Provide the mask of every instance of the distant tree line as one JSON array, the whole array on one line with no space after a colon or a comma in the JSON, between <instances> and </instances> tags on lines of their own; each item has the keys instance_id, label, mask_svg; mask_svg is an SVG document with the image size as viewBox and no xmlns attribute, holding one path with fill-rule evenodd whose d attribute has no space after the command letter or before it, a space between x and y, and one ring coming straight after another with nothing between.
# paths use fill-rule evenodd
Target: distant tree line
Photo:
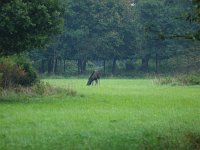
<instances>
[{"instance_id":1,"label":"distant tree line","mask_svg":"<svg viewBox=\"0 0 200 150\"><path fill-rule=\"evenodd\" d=\"M56 70L59 67L63 68L63 72L67 70L66 61L72 60L75 64L76 62L78 74L85 73L88 60L90 62L101 61L104 73L105 73L106 63L109 63L111 73L115 74L117 61L125 60L125 64L132 63L133 67L126 67L134 70L134 63L139 60L141 65L138 69L147 73L150 69L149 64L152 60L155 64L154 72L159 72L159 67L160 63L172 59L178 63L179 62L188 64L188 66L193 65L198 68L195 62L198 62L200 54L198 47L198 42L195 42L195 36L198 41L197 32L198 34L199 24L198 19L189 20L188 18L195 14L198 16L196 8L193 2L186 0L171 1L167 0L162 1L150 0L139 1L119 0L72 0L65 1L67 11L64 18L64 32L57 36L52 37L52 40L45 50L32 51L31 58L34 60L40 59L39 67L41 73L47 72L50 74L60 73Z\"/></svg>"},{"instance_id":2,"label":"distant tree line","mask_svg":"<svg viewBox=\"0 0 200 150\"><path fill-rule=\"evenodd\" d=\"M138 71L147 72L152 71L156 73L172 68L176 71L181 70L181 65L187 68L182 68L188 70L192 69L198 72L199 68L200 52L199 48L200 24L200 2L197 0L190 1L186 0L165 0L161 1L153 0L62 0L35 0L34 2L27 0L11 0L7 1L3 0L0 4L0 56L11 55L32 50L28 55L33 63L40 73L59 74L68 72L70 66L76 68L78 74L83 74L91 64L101 67L102 71L106 74L106 67L110 67L109 73L115 74L120 61L125 67L126 71L130 71L134 70ZM163 65L166 68L162 69Z\"/></svg>"}]
</instances>

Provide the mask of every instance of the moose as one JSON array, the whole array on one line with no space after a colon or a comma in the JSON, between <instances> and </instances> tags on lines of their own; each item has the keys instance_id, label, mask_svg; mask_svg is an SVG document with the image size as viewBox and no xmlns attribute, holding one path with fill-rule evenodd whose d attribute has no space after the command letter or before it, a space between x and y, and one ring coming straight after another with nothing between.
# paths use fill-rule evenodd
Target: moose
<instances>
[{"instance_id":1,"label":"moose","mask_svg":"<svg viewBox=\"0 0 200 150\"><path fill-rule=\"evenodd\" d=\"M88 80L87 85L88 86L90 86L92 84L93 86L93 82L94 80L96 84L95 85L99 84L98 83L98 80L100 80L100 72L98 71L93 71Z\"/></svg>"}]
</instances>

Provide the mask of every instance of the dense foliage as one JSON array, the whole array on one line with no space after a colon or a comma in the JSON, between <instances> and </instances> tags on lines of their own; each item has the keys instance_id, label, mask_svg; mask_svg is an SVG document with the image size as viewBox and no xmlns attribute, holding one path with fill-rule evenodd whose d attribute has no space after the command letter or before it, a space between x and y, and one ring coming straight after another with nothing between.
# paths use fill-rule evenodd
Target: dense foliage
<instances>
[{"instance_id":1,"label":"dense foliage","mask_svg":"<svg viewBox=\"0 0 200 150\"><path fill-rule=\"evenodd\" d=\"M65 18L64 32L61 34L53 38L52 41L45 50L41 51L40 49L31 53L31 59L35 61L38 69L42 73L46 72L55 74L60 73L69 74L72 66L75 68L77 64L77 69L79 74L86 72L86 67L90 68L96 66L103 70L105 75L106 69L110 69L111 74L115 74L116 68L120 68L120 62L122 65L122 69L135 71L166 72L180 71L184 73L193 70L198 71L199 67L198 67L200 55L200 51L198 49L199 43L194 40L199 28L199 21L188 20L188 14L193 14L197 15L197 8L192 1L180 0L175 2L166 0L165 1L147 0L142 1L114 0L106 0L100 1L88 0L84 1L78 0L66 0L65 3L67 4Z\"/></svg>"},{"instance_id":2,"label":"dense foliage","mask_svg":"<svg viewBox=\"0 0 200 150\"><path fill-rule=\"evenodd\" d=\"M0 59L0 76L1 74L0 81L0 87L7 88L19 86L19 85L24 86L30 86L37 82L37 75L36 73L29 62L22 57L16 56L13 57L3 58Z\"/></svg>"},{"instance_id":3,"label":"dense foliage","mask_svg":"<svg viewBox=\"0 0 200 150\"><path fill-rule=\"evenodd\" d=\"M187 0L176 0L178 1L166 0L161 1L153 0L64 0L44 0L31 2L27 0L12 0L8 1L1 1L0 20L0 55L8 55L24 51L33 49L29 55L39 73L58 74L62 74L67 75L76 73L83 74L88 70L99 69L106 74L116 74L119 72L131 72L170 73L179 72L188 73L192 71L199 72L200 59L199 42L200 19L199 14L200 7L198 0L189 1ZM54 36L61 28L63 22L64 31ZM45 46L45 48L40 48L46 43L49 38L50 40ZM62 6L59 5L62 1Z\"/></svg>"},{"instance_id":4,"label":"dense foliage","mask_svg":"<svg viewBox=\"0 0 200 150\"><path fill-rule=\"evenodd\" d=\"M63 11L58 1L56 0L36 0L32 1L28 0L1 0L0 3L0 56L13 54L22 52L23 51L30 50L34 48L44 46L49 37L60 31L63 20L62 15L63 17Z\"/></svg>"}]
</instances>

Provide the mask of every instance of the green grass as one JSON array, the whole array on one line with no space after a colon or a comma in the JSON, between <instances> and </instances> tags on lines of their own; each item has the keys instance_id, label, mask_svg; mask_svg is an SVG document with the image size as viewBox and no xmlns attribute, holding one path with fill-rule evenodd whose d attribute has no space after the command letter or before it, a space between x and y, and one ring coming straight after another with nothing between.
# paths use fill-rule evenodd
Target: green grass
<instances>
[{"instance_id":1,"label":"green grass","mask_svg":"<svg viewBox=\"0 0 200 150\"><path fill-rule=\"evenodd\" d=\"M77 90L78 94L73 97L62 94L46 97L25 97L21 96L14 98L11 95L8 99L0 100L0 149L17 150L25 149L26 150L36 149L53 150L77 150L81 149L86 150L112 150L157 149L200 149L200 86L154 86L152 80L139 80L113 79L101 80L100 86L85 86L87 80L81 79L46 79L51 85L66 88L71 87Z\"/></svg>"}]
</instances>

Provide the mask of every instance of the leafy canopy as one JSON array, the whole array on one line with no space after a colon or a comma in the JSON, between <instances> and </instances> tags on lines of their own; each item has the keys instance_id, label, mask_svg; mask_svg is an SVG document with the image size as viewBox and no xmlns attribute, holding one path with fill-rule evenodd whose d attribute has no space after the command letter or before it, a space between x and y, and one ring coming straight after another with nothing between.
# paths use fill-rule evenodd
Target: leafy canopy
<instances>
[{"instance_id":1,"label":"leafy canopy","mask_svg":"<svg viewBox=\"0 0 200 150\"><path fill-rule=\"evenodd\" d=\"M63 16L63 10L58 1L56 0L36 0L32 1L28 0L1 0L0 3L0 56L6 55L10 55L24 51L30 50L34 48L40 47L44 45L50 36L57 33L61 30L63 19L62 14Z\"/></svg>"}]
</instances>

